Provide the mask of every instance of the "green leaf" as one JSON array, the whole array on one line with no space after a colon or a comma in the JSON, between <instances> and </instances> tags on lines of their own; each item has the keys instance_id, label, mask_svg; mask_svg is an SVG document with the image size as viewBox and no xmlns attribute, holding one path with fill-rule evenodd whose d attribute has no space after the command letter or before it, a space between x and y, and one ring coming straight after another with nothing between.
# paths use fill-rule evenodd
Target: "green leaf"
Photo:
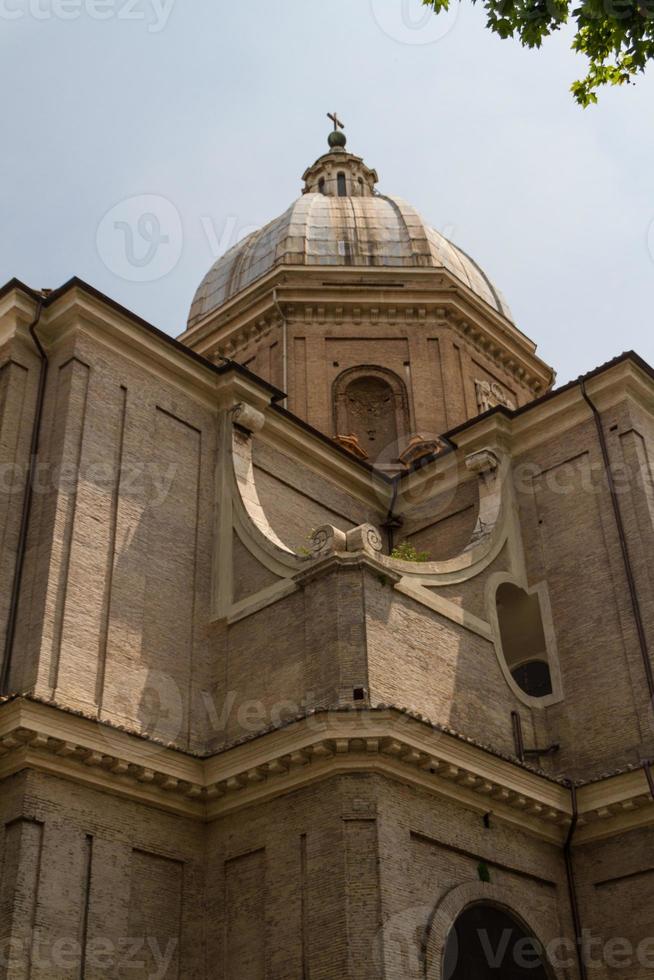
<instances>
[{"instance_id":1,"label":"green leaf","mask_svg":"<svg viewBox=\"0 0 654 980\"><path fill-rule=\"evenodd\" d=\"M654 0L575 0L574 6L567 0L472 0L482 2L487 16L487 27L503 39L516 37L525 48L540 48L545 39L569 21L577 25L571 48L588 59L587 75L571 85L572 95L579 105L585 107L598 102L598 90L607 85L617 86L633 83L654 57ZM432 8L436 14L449 8L450 0L423 0L423 4Z\"/></svg>"}]
</instances>

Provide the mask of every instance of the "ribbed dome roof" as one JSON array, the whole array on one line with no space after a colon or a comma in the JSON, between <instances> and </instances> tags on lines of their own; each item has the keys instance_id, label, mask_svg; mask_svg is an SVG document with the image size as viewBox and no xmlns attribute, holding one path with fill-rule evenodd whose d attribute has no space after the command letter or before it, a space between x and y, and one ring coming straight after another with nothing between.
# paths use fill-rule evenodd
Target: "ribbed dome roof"
<instances>
[{"instance_id":1,"label":"ribbed dome roof","mask_svg":"<svg viewBox=\"0 0 654 980\"><path fill-rule=\"evenodd\" d=\"M316 193L306 193L282 215L243 240L216 261L203 280L194 297L188 323L190 327L276 267L284 265L416 268L445 268L473 290L479 297L504 316L511 320L511 313L504 299L482 270L473 260L434 229L428 226L416 210L401 199L382 195L337 197Z\"/></svg>"}]
</instances>

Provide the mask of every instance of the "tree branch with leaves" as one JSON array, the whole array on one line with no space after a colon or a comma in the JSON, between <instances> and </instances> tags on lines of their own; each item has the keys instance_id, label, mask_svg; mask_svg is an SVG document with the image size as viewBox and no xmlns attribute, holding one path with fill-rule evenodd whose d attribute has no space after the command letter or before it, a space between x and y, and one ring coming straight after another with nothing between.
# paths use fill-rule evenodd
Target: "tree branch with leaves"
<instances>
[{"instance_id":1,"label":"tree branch with leaves","mask_svg":"<svg viewBox=\"0 0 654 980\"><path fill-rule=\"evenodd\" d=\"M654 56L654 0L584 0L574 7L568 0L472 0L482 2L486 11L488 27L502 38L516 38L527 48L540 48L544 39L566 24L574 20L576 27L572 48L589 58L589 67L586 77L573 83L571 89L576 100L582 107L597 102L597 92L604 85L620 85L633 83ZM423 0L424 4L433 8L436 13L449 9L452 0Z\"/></svg>"}]
</instances>

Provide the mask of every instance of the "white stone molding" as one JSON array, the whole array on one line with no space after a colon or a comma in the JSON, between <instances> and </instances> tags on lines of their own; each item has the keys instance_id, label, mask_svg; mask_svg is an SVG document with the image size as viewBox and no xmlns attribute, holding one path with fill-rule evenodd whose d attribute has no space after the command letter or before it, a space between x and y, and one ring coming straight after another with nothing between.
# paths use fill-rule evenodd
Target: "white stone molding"
<instances>
[{"instance_id":1,"label":"white stone molding","mask_svg":"<svg viewBox=\"0 0 654 980\"><path fill-rule=\"evenodd\" d=\"M293 553L278 536L269 523L259 498L254 475L254 466L252 456L252 441L250 436L234 429L232 433L232 449L231 453L236 489L239 499L253 526L266 540L282 551L289 555Z\"/></svg>"},{"instance_id":2,"label":"white stone molding","mask_svg":"<svg viewBox=\"0 0 654 980\"><path fill-rule=\"evenodd\" d=\"M252 457L252 437L235 419L245 419L249 425L258 425L261 412L251 406L239 403L222 412L219 421L219 444L216 479L217 492L216 507L217 521L214 544L213 577L214 617L234 622L263 608L292 593L297 587L292 580L294 574L302 569L307 561L287 547L270 526L257 492ZM234 532L245 547L262 566L277 576L279 581L238 602L234 601L233 578L233 538Z\"/></svg>"},{"instance_id":3,"label":"white stone molding","mask_svg":"<svg viewBox=\"0 0 654 980\"><path fill-rule=\"evenodd\" d=\"M494 452L488 449L484 449L471 454L465 458L465 465L468 470L476 474L479 479L479 511L477 521L470 540L465 550L469 550L492 534L499 522L503 502L503 493L504 485L501 481L501 476L508 480L508 467L500 474L500 460Z\"/></svg>"},{"instance_id":4,"label":"white stone molding","mask_svg":"<svg viewBox=\"0 0 654 980\"><path fill-rule=\"evenodd\" d=\"M330 525L323 525L313 532L311 538L311 552L313 557L318 558L327 557L339 553L357 553L362 552L370 556L375 557L381 552L383 545L382 537L378 529L372 524L367 523L344 532Z\"/></svg>"},{"instance_id":5,"label":"white stone molding","mask_svg":"<svg viewBox=\"0 0 654 980\"><path fill-rule=\"evenodd\" d=\"M511 518L511 509L513 502L510 462L506 455L500 456L495 450L485 449L466 457L466 467L477 473L479 490L479 517L469 542L459 555L444 561L431 561L418 563L402 561L384 556L379 559L388 567L402 573L416 585L432 586L456 584L477 576L493 562L504 546L513 529Z\"/></svg>"},{"instance_id":6,"label":"white stone molding","mask_svg":"<svg viewBox=\"0 0 654 980\"><path fill-rule=\"evenodd\" d=\"M380 555L377 560L386 568L400 574L400 580L393 587L398 591L489 641L493 640L493 631L491 623L467 611L434 590L439 588L465 582L485 572L505 549L512 574L520 578L526 574L523 546L515 498L509 457L498 449L484 448L470 453L465 459L466 470L477 474L479 493L479 510L477 522L467 545L459 555L445 561L407 562Z\"/></svg>"},{"instance_id":7,"label":"white stone molding","mask_svg":"<svg viewBox=\"0 0 654 980\"><path fill-rule=\"evenodd\" d=\"M252 431L261 431L265 420L263 414L245 403L239 403L222 415L218 481L220 492L217 503L219 526L216 540L214 561L217 579L215 615L232 623L256 612L294 592L298 587L296 578L306 571L308 563L342 553L362 552L370 556L378 556L383 546L381 534L372 524L365 524L346 533L326 524L312 533L308 555L299 554L291 550L279 537L269 523L257 491L252 452L253 438ZM244 546L262 566L278 577L279 581L236 603L233 597L233 558L232 535L234 531Z\"/></svg>"},{"instance_id":8,"label":"white stone molding","mask_svg":"<svg viewBox=\"0 0 654 980\"><path fill-rule=\"evenodd\" d=\"M382 555L382 537L374 525L366 524L345 533L327 524L317 529L311 536L308 555L295 554L277 535L267 519L257 492L252 454L253 439L234 418L250 418L249 426L258 425L261 413L240 403L229 414L223 430L222 458L231 458L230 476L219 475L223 491L217 508L224 515L222 533L217 536L216 564L223 572L218 577L217 617L231 622L249 615L290 594L297 588L297 579L305 576L308 561L323 561L336 555L363 553L392 575L395 589L490 642L494 639L493 625L434 592L438 587L464 582L484 572L507 545L512 573L520 579L524 573L524 559L508 458L496 449L485 448L469 454L465 461L466 468L477 475L480 499L478 520L468 544L456 558L440 562L411 563ZM237 603L233 602L231 583L232 575L232 528L249 552L266 568L279 578L279 582Z\"/></svg>"},{"instance_id":9,"label":"white stone molding","mask_svg":"<svg viewBox=\"0 0 654 980\"><path fill-rule=\"evenodd\" d=\"M404 576L394 585L394 589L467 630L480 636L487 641L492 642L493 636L491 625L486 621L464 609L459 605L429 589L413 576Z\"/></svg>"},{"instance_id":10,"label":"white stone molding","mask_svg":"<svg viewBox=\"0 0 654 980\"><path fill-rule=\"evenodd\" d=\"M478 745L391 707L315 713L205 759L32 699L18 698L0 705L0 780L26 769L44 772L161 809L206 821L338 774L372 772L422 789L438 798L450 800L481 815L491 812L494 818L527 834L561 846L572 816L572 802L567 787ZM654 803L642 768L606 778L578 789L579 823L574 842L580 844L654 824Z\"/></svg>"},{"instance_id":11,"label":"white stone molding","mask_svg":"<svg viewBox=\"0 0 654 980\"><path fill-rule=\"evenodd\" d=\"M473 472L480 474L495 474L499 466L499 460L496 454L490 449L484 449L473 453L466 457L465 462L466 468Z\"/></svg>"},{"instance_id":12,"label":"white stone molding","mask_svg":"<svg viewBox=\"0 0 654 980\"><path fill-rule=\"evenodd\" d=\"M654 801L643 768L639 766L626 772L607 776L585 785L578 789L579 823L574 839L575 845L601 840L645 826L654 821Z\"/></svg>"}]
</instances>

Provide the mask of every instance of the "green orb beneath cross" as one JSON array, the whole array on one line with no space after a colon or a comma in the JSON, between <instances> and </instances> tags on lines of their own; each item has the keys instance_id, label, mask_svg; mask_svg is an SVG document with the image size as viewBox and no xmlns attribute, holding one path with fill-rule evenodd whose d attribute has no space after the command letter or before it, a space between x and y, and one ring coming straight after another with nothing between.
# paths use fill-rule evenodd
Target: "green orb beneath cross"
<instances>
[{"instance_id":1,"label":"green orb beneath cross","mask_svg":"<svg viewBox=\"0 0 654 980\"><path fill-rule=\"evenodd\" d=\"M338 148L345 148L347 140L345 134L340 131L332 131L328 137L329 146L333 149Z\"/></svg>"}]
</instances>

